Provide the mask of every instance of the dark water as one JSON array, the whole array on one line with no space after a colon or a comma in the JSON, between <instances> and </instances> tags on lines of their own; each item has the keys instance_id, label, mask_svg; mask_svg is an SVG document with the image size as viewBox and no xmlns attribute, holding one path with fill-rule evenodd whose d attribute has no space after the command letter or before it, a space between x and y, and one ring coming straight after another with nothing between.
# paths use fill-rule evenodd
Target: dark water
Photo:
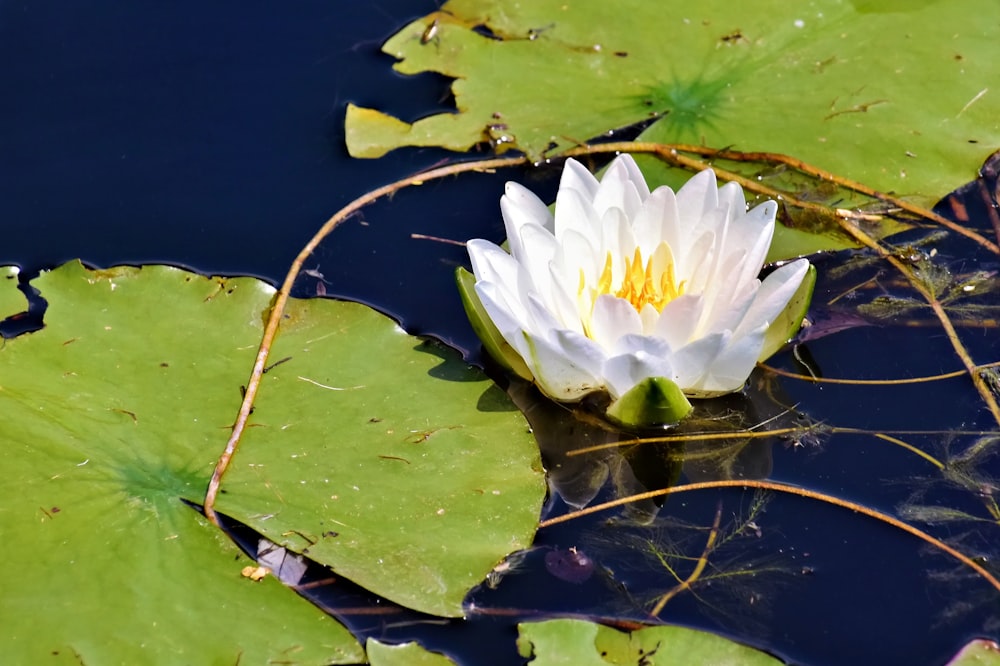
<instances>
[{"instance_id":1,"label":"dark water","mask_svg":"<svg viewBox=\"0 0 1000 666\"><path fill-rule=\"evenodd\" d=\"M406 150L377 161L351 161L343 145L342 120L347 102L382 108L409 120L448 107L447 81L431 76L406 78L393 74L377 46L407 21L436 9L435 1L396 0L366 3L301 2L285 7L272 2L0 4L0 157L3 161L0 262L20 265L27 276L76 256L95 266L163 261L217 274L251 274L276 283L302 245L332 212L365 191L455 156L432 150ZM674 599L660 617L670 621L722 631L802 664L941 664L970 636L995 634L997 615L975 601L997 602L985 584L909 535L841 509L794 497L772 496L752 526L743 523L754 502L752 492L732 491L671 497L659 512L683 523L660 530L656 547L697 558L721 497L721 523L741 530L715 560L719 571L747 574L718 578ZM362 213L328 239L308 266L323 273L327 292L368 302L399 317L410 331L435 335L468 351L478 348L454 291L451 271L466 260L463 248L410 238L411 232L456 239L503 234L497 204L504 180L515 177L544 195L553 185L522 173L465 176L407 191ZM471 599L484 614L463 624L409 624L408 616L348 619L354 627L386 640L416 638L469 664L516 663L513 618L538 619L548 612L642 618L641 606L673 584L639 548L624 557L606 537L604 517L545 529L519 569ZM766 442L751 464L771 468L770 478L845 497L890 513L915 500L983 512L975 496L945 484L925 460L867 435L836 434L798 444L782 440ZM965 379L927 385L858 388L777 380L778 391L800 411L828 425L894 429L988 429L991 421ZM829 376L887 377L937 373L959 367L946 341L935 329L889 326L855 328L808 344L814 366ZM969 552L995 554L996 525L938 528L939 537L957 537ZM972 437L927 435L907 439L942 457L968 446ZM979 361L996 354L995 331L983 329L967 336ZM967 245L942 246L942 261L969 262ZM822 278L815 304L838 294L845 283ZM574 569L570 548L585 554L595 567L591 576ZM314 295L319 280L306 276L298 283L298 295ZM618 538L648 538L648 530L623 528ZM787 353L773 363L803 371Z\"/></svg>"}]
</instances>

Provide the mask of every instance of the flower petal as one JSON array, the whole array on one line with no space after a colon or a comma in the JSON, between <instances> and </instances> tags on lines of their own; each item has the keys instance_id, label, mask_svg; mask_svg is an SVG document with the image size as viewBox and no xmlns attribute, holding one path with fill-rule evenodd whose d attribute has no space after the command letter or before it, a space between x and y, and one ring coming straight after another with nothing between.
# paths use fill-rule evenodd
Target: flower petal
<instances>
[{"instance_id":1,"label":"flower petal","mask_svg":"<svg viewBox=\"0 0 1000 666\"><path fill-rule=\"evenodd\" d=\"M640 197L643 201L650 195L650 191L643 174L636 163L634 157L626 152L616 157L615 161L624 165L628 175L628 179L634 186Z\"/></svg>"},{"instance_id":2,"label":"flower petal","mask_svg":"<svg viewBox=\"0 0 1000 666\"><path fill-rule=\"evenodd\" d=\"M551 278L550 265L558 250L558 245L553 235L545 229L535 225L529 225L522 228L521 235L522 255L517 261L530 277L536 291L546 296L546 302L550 302L549 294L551 294Z\"/></svg>"},{"instance_id":3,"label":"flower petal","mask_svg":"<svg viewBox=\"0 0 1000 666\"><path fill-rule=\"evenodd\" d=\"M703 308L703 299L699 296L685 294L668 303L661 312L654 333L658 337L662 339L672 348L680 348L690 341L701 319Z\"/></svg>"},{"instance_id":4,"label":"flower petal","mask_svg":"<svg viewBox=\"0 0 1000 666\"><path fill-rule=\"evenodd\" d=\"M753 333L760 329L765 329L785 307L795 293L809 268L809 262L805 259L799 259L774 271L763 281L742 321L734 332L736 336Z\"/></svg>"},{"instance_id":5,"label":"flower petal","mask_svg":"<svg viewBox=\"0 0 1000 666\"><path fill-rule=\"evenodd\" d=\"M642 322L638 311L627 301L609 294L599 296L595 301L593 312L590 319L589 336L608 351L612 350L620 338L626 335L642 335Z\"/></svg>"},{"instance_id":6,"label":"flower petal","mask_svg":"<svg viewBox=\"0 0 1000 666\"><path fill-rule=\"evenodd\" d=\"M514 257L520 259L523 255L523 249L521 244L522 230L525 226L536 226L547 230L551 233L554 229L554 219L548 208L536 195L526 188L514 182L507 182L505 188L505 193L501 198L500 204L509 246Z\"/></svg>"},{"instance_id":7,"label":"flower petal","mask_svg":"<svg viewBox=\"0 0 1000 666\"><path fill-rule=\"evenodd\" d=\"M702 384L705 376L728 342L731 337L731 332L723 331L700 338L676 350L672 355L671 359L678 385L684 387L696 387Z\"/></svg>"},{"instance_id":8,"label":"flower petal","mask_svg":"<svg viewBox=\"0 0 1000 666\"><path fill-rule=\"evenodd\" d=\"M612 356L643 353L648 355L660 357L667 359L673 356L671 348L664 340L651 336L647 336L632 334L627 334L618 339L612 351Z\"/></svg>"},{"instance_id":9,"label":"flower petal","mask_svg":"<svg viewBox=\"0 0 1000 666\"><path fill-rule=\"evenodd\" d=\"M735 182L729 182L718 189L718 208L730 209L730 220L741 219L747 210L746 200L741 186Z\"/></svg>"},{"instance_id":10,"label":"flower petal","mask_svg":"<svg viewBox=\"0 0 1000 666\"><path fill-rule=\"evenodd\" d=\"M773 237L777 207L774 202L768 201L754 208L731 227L725 252L728 256L739 250L744 253L739 267L732 263L733 286L736 290L745 289L746 285L756 280L762 268Z\"/></svg>"},{"instance_id":11,"label":"flower petal","mask_svg":"<svg viewBox=\"0 0 1000 666\"><path fill-rule=\"evenodd\" d=\"M682 226L697 227L706 213L715 210L718 206L718 192L715 173L710 169L705 169L694 176L683 185L676 195L678 211L680 215L680 222Z\"/></svg>"},{"instance_id":12,"label":"flower petal","mask_svg":"<svg viewBox=\"0 0 1000 666\"><path fill-rule=\"evenodd\" d=\"M554 313L565 328L583 334L583 325L580 312L577 303L575 291L571 294L569 288L571 281L564 279L563 275L556 267L556 262L550 262L549 268L550 276L550 291L549 295Z\"/></svg>"},{"instance_id":13,"label":"flower petal","mask_svg":"<svg viewBox=\"0 0 1000 666\"><path fill-rule=\"evenodd\" d=\"M604 357L597 345L584 336L565 331L555 331L553 341L527 334L523 334L523 345L529 350L525 359L535 378L536 382L544 393L555 400L570 401L579 399L591 392L603 388L604 383L600 378Z\"/></svg>"},{"instance_id":14,"label":"flower petal","mask_svg":"<svg viewBox=\"0 0 1000 666\"><path fill-rule=\"evenodd\" d=\"M510 284L516 282L520 268L516 260L500 247L488 241L481 239L470 239L466 245L476 279L503 284Z\"/></svg>"},{"instance_id":15,"label":"flower petal","mask_svg":"<svg viewBox=\"0 0 1000 666\"><path fill-rule=\"evenodd\" d=\"M610 209L617 208L628 218L634 217L640 208L643 200L649 193L648 188L630 155L620 155L608 167L594 196L592 204L598 215L602 215ZM638 172L638 182L633 180Z\"/></svg>"},{"instance_id":16,"label":"flower petal","mask_svg":"<svg viewBox=\"0 0 1000 666\"><path fill-rule=\"evenodd\" d=\"M628 219L620 209L616 208L606 210L601 221L602 238L598 259L602 269L608 255L612 258L612 265L611 289L615 291L620 288L624 277L625 265L625 258L632 259L635 247L635 239Z\"/></svg>"},{"instance_id":17,"label":"flower petal","mask_svg":"<svg viewBox=\"0 0 1000 666\"><path fill-rule=\"evenodd\" d=\"M664 377L672 380L674 375L672 366L669 357L658 352L651 353L643 349L615 356L609 359L604 365L604 373L609 393L613 398L617 398L626 393L641 381L653 377ZM645 338L651 341L656 340L652 338Z\"/></svg>"},{"instance_id":18,"label":"flower petal","mask_svg":"<svg viewBox=\"0 0 1000 666\"><path fill-rule=\"evenodd\" d=\"M711 397L741 390L755 366L757 358L763 345L765 329L761 328L737 338L730 337L721 352L711 360L702 377L697 383L684 387L686 393L693 397Z\"/></svg>"},{"instance_id":19,"label":"flower petal","mask_svg":"<svg viewBox=\"0 0 1000 666\"><path fill-rule=\"evenodd\" d=\"M525 343L524 334L527 325L528 315L523 305L506 297L499 286L493 283L479 281L475 285L475 292L480 302L504 340L527 362L528 349Z\"/></svg>"},{"instance_id":20,"label":"flower petal","mask_svg":"<svg viewBox=\"0 0 1000 666\"><path fill-rule=\"evenodd\" d=\"M666 242L672 249L677 250L682 248L682 231L680 227L675 194L669 187L659 187L650 194L632 221L633 232L638 245L642 251L644 256L649 256L662 242Z\"/></svg>"},{"instance_id":21,"label":"flower petal","mask_svg":"<svg viewBox=\"0 0 1000 666\"><path fill-rule=\"evenodd\" d=\"M594 175L575 159L569 158L565 163L559 186L559 194L565 190L573 190L584 196L585 201L592 203L599 187L599 182Z\"/></svg>"},{"instance_id":22,"label":"flower petal","mask_svg":"<svg viewBox=\"0 0 1000 666\"><path fill-rule=\"evenodd\" d=\"M555 270L562 275L573 292L578 291L581 270L583 272L585 284L595 284L601 268L598 264L597 249L588 237L575 231L569 231L558 242L558 248L553 260ZM604 265L602 256L600 265Z\"/></svg>"},{"instance_id":23,"label":"flower petal","mask_svg":"<svg viewBox=\"0 0 1000 666\"><path fill-rule=\"evenodd\" d=\"M560 243L567 232L579 233L592 241L595 246L599 245L601 236L600 218L585 194L573 189L560 189L557 194L554 221L555 237Z\"/></svg>"}]
</instances>

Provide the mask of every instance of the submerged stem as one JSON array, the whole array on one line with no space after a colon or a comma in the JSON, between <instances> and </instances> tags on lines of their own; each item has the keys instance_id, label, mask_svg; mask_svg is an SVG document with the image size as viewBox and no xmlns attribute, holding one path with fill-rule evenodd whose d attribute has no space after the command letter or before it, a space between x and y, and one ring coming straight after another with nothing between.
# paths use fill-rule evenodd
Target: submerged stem
<instances>
[{"instance_id":1,"label":"submerged stem","mask_svg":"<svg viewBox=\"0 0 1000 666\"><path fill-rule=\"evenodd\" d=\"M706 489L733 488L754 488L785 493L819 501L854 511L890 525L922 540L951 556L977 573L998 591L1000 591L1000 581L980 564L954 548L917 528L891 516L852 501L799 487L770 481L758 480L720 480L714 481L693 483L646 492L595 505L540 522L539 530L554 525L630 503L673 494Z\"/></svg>"}]
</instances>

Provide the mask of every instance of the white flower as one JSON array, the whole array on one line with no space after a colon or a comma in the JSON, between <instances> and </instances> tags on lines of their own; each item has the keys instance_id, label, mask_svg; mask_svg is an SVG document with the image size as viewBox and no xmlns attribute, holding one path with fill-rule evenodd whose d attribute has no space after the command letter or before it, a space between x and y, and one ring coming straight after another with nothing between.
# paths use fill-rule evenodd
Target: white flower
<instances>
[{"instance_id":1,"label":"white flower","mask_svg":"<svg viewBox=\"0 0 1000 666\"><path fill-rule=\"evenodd\" d=\"M475 294L493 326L525 364L507 359L554 400L576 400L591 392L604 389L616 400L645 380L665 377L690 397L708 397L741 390L757 361L774 353L797 329L808 303L811 280L802 284L811 266L804 258L780 267L761 282L758 278L772 239L777 205L769 201L748 211L741 187L733 182L718 189L713 171L701 171L676 193L664 186L651 193L631 155L621 155L612 162L601 182L571 158L565 165L553 214L534 194L516 183L508 183L500 203L511 253L486 240L470 240L467 245L475 277ZM791 324L781 317L801 284L807 293L796 300ZM785 330L767 332L780 319ZM466 305L475 326L474 307Z\"/></svg>"}]
</instances>

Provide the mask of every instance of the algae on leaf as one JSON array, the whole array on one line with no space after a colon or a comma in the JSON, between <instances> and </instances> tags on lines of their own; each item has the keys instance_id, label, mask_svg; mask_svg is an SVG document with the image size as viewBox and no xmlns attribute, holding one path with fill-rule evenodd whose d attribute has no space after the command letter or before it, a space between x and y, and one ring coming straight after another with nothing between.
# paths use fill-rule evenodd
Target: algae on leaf
<instances>
[{"instance_id":1,"label":"algae on leaf","mask_svg":"<svg viewBox=\"0 0 1000 666\"><path fill-rule=\"evenodd\" d=\"M352 156L377 157L400 146L438 146L461 151L480 143L523 151L538 160L613 129L655 119L644 140L785 153L883 191L937 198L966 181L987 154L1000 145L1000 94L994 88L994 47L1000 36L1000 5L984 0L911 4L891 12L872 12L868 4L821 0L805 5L767 0L738 4L716 0L696 4L544 0L522 4L490 0L451 0L435 13L407 25L382 47L399 60L395 69L409 74L432 70L457 79L453 85L458 113L438 113L409 124L373 109L349 106L346 123L347 140Z\"/></svg>"}]
</instances>

